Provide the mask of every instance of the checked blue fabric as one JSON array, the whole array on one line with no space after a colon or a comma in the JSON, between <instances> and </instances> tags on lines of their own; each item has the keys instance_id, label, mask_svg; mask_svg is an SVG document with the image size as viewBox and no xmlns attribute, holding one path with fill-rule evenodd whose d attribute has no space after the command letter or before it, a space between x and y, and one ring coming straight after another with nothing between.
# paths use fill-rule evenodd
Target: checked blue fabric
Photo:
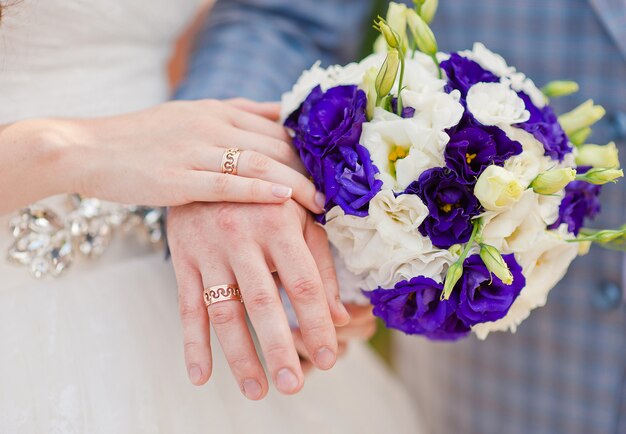
<instances>
[{"instance_id":1,"label":"checked blue fabric","mask_svg":"<svg viewBox=\"0 0 626 434\"><path fill-rule=\"evenodd\" d=\"M585 257L575 260L568 276L551 293L547 306L534 312L515 334L492 334L484 343L472 338L455 344L431 343L419 338L395 336L396 352L394 356L399 373L415 397L415 411L421 415L428 433L439 434L597 434L626 434L626 306L624 302L624 255L595 248ZM589 97L607 109L607 116L596 127L590 143L604 143L615 139L626 162L626 0L442 0L433 27L442 51L469 49L474 41L480 41L542 85L553 79L570 79L581 83L581 93L554 101L557 112L564 113ZM197 39L188 76L175 96L188 99L242 96L258 100L277 100L317 58L328 64L354 60L369 24L373 1L361 0L219 0ZM592 226L617 227L626 221L626 181L603 188L603 213Z\"/></svg>"}]
</instances>

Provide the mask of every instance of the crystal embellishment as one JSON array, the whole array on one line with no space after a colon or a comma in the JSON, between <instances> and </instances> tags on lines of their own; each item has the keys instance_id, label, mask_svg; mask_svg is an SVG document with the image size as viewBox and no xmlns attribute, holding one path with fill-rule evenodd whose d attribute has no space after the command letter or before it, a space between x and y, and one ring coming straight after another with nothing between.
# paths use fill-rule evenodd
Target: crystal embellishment
<instances>
[{"instance_id":1,"label":"crystal embellishment","mask_svg":"<svg viewBox=\"0 0 626 434\"><path fill-rule=\"evenodd\" d=\"M140 232L150 243L157 244L162 240L162 228L164 209L119 205L94 199L72 195L68 205L69 213L63 218L50 209L39 204L32 205L18 212L9 222L9 229L14 241L8 252L9 261L29 268L33 276L39 279L47 276L58 277L79 257L88 258L97 257L103 253L112 240L117 230L121 229L123 233Z\"/></svg>"}]
</instances>

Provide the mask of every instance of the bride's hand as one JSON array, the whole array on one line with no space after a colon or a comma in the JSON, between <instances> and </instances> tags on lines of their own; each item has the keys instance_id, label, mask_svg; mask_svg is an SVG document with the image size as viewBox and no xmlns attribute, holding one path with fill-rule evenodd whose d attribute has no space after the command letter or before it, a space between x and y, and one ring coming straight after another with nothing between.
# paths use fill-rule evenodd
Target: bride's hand
<instances>
[{"instance_id":1,"label":"bride's hand","mask_svg":"<svg viewBox=\"0 0 626 434\"><path fill-rule=\"evenodd\" d=\"M9 127L1 131L7 139L0 150L14 138L19 128L38 128L44 132L38 136L44 145L31 151L30 156L48 155L48 167L33 168L48 195L73 192L114 202L158 206L172 206L195 202L224 202L283 203L292 197L311 211L320 212L323 199L303 174L300 161L290 145L288 136L282 127L271 119L277 115L276 105L240 100L225 101L205 100L169 102L143 111L112 117L88 119L24 121L26 126ZM241 149L236 176L221 173L222 156L229 147ZM22 162L32 157L17 154L14 159L17 164L0 164L0 168L15 172L15 191L19 192L19 179L24 180ZM35 194L32 188L22 194L15 194L17 202L21 197L33 201L44 197L27 197ZM26 153L13 146L15 152ZM30 202L14 204L20 206Z\"/></svg>"}]
</instances>

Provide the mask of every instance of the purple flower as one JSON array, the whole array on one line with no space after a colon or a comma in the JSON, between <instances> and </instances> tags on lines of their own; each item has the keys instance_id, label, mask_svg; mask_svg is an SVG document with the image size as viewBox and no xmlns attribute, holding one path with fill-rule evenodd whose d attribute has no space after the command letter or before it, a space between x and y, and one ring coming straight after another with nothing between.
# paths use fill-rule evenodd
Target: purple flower
<instances>
[{"instance_id":1,"label":"purple flower","mask_svg":"<svg viewBox=\"0 0 626 434\"><path fill-rule=\"evenodd\" d=\"M482 211L480 206L469 186L459 182L456 175L448 169L439 167L426 170L417 180L410 184L404 193L418 195L429 209L429 215L419 227L420 234L429 237L434 245L439 248L446 249L455 244L467 242L470 238L473 227L471 219Z\"/></svg>"},{"instance_id":2,"label":"purple flower","mask_svg":"<svg viewBox=\"0 0 626 434\"><path fill-rule=\"evenodd\" d=\"M511 285L506 285L496 276L491 274L477 253L467 258L464 263L462 276L453 291L459 294L459 304L457 308L457 316L468 327L481 323L495 321L505 316L525 285L525 279L521 267L516 261L513 254L502 256L513 276L513 281Z\"/></svg>"},{"instance_id":3,"label":"purple flower","mask_svg":"<svg viewBox=\"0 0 626 434\"><path fill-rule=\"evenodd\" d=\"M443 285L423 276L418 276L410 280L397 283L393 289L386 289L380 288L366 293L374 307L373 314L384 321L387 327L397 329L409 334L419 334L435 340L455 340L465 336L470 332L470 328L464 325L457 317L455 313L458 297L454 295L444 302L440 299L443 289Z\"/></svg>"},{"instance_id":4,"label":"purple flower","mask_svg":"<svg viewBox=\"0 0 626 434\"><path fill-rule=\"evenodd\" d=\"M318 85L312 91L299 108L288 117L284 125L294 131L294 145L298 150L304 165L313 178L314 182L319 190L323 190L324 179L322 157L338 153L337 146L345 146L355 148L359 141L362 129L362 125L366 120L366 113L367 99L365 93L356 86L340 86L332 88L324 93Z\"/></svg>"},{"instance_id":5,"label":"purple flower","mask_svg":"<svg viewBox=\"0 0 626 434\"><path fill-rule=\"evenodd\" d=\"M460 90L463 100L467 95L468 90L475 84L481 82L499 82L500 80L495 74L482 68L479 64L456 53L452 53L449 58L441 63L441 68L445 71L448 78L448 82L445 89L448 93L455 89Z\"/></svg>"},{"instance_id":6,"label":"purple flower","mask_svg":"<svg viewBox=\"0 0 626 434\"><path fill-rule=\"evenodd\" d=\"M337 155L341 157L338 162L334 155L323 158L324 181L326 200L326 209L331 209L334 205L338 205L348 214L363 217L368 215L369 201L381 190L383 182L374 178L379 171L372 163L368 150L360 145L356 145L356 150L347 146L339 146Z\"/></svg>"},{"instance_id":7,"label":"purple flower","mask_svg":"<svg viewBox=\"0 0 626 434\"><path fill-rule=\"evenodd\" d=\"M551 107L548 105L541 109L534 105L528 95L523 92L518 92L518 95L524 100L526 108L530 113L530 117L528 121L514 126L522 129L532 134L544 146L545 154L555 160L563 161L565 155L572 151L569 141L564 131L558 121L558 119Z\"/></svg>"},{"instance_id":8,"label":"purple flower","mask_svg":"<svg viewBox=\"0 0 626 434\"><path fill-rule=\"evenodd\" d=\"M294 131L294 144L298 151L305 167L312 177L316 187L327 196L326 210L337 204L348 214L360 216L367 216L369 201L382 188L382 182L374 179L378 170L372 163L369 152L359 142L363 124L366 120L367 99L365 93L356 86L338 86L323 92L318 85L309 95L300 108L290 115L284 125Z\"/></svg>"},{"instance_id":9,"label":"purple flower","mask_svg":"<svg viewBox=\"0 0 626 434\"><path fill-rule=\"evenodd\" d=\"M453 128L446 131L450 136L450 140L445 149L445 156L446 164L458 177L460 181L473 185L482 172L490 165L494 164L502 166L507 159L522 152L522 145L517 141L512 140L500 128L493 126L484 126L478 123L470 113L466 110L461 122Z\"/></svg>"},{"instance_id":10,"label":"purple flower","mask_svg":"<svg viewBox=\"0 0 626 434\"><path fill-rule=\"evenodd\" d=\"M557 221L548 228L551 229L557 229L563 222L567 224L569 232L577 235L584 224L586 218L592 219L599 214L601 207L599 196L601 192L601 186L592 184L582 181L573 181L565 187L565 195L559 207L559 215ZM577 167L578 173L585 173L590 167Z\"/></svg>"}]
</instances>

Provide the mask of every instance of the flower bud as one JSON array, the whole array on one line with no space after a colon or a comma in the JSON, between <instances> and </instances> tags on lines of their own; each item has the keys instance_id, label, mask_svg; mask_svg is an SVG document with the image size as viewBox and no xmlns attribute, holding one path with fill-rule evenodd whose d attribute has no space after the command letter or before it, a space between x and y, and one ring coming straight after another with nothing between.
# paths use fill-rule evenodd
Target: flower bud
<instances>
[{"instance_id":1,"label":"flower bud","mask_svg":"<svg viewBox=\"0 0 626 434\"><path fill-rule=\"evenodd\" d=\"M384 38L389 48L396 49L400 49L400 37L397 32L390 27L385 20L379 17L378 21L375 21L374 28L380 32Z\"/></svg>"},{"instance_id":2,"label":"flower bud","mask_svg":"<svg viewBox=\"0 0 626 434\"><path fill-rule=\"evenodd\" d=\"M513 276L508 267L508 266L497 249L491 245L481 244L480 256L483 262L489 271L498 277L501 281L507 285L511 285L513 282Z\"/></svg>"},{"instance_id":3,"label":"flower bud","mask_svg":"<svg viewBox=\"0 0 626 434\"><path fill-rule=\"evenodd\" d=\"M602 106L594 105L593 100L588 100L573 110L558 117L558 119L563 129L568 136L575 133L581 129L590 127L602 118L606 112Z\"/></svg>"},{"instance_id":4,"label":"flower bud","mask_svg":"<svg viewBox=\"0 0 626 434\"><path fill-rule=\"evenodd\" d=\"M605 146L590 144L586 144L578 148L578 153L576 157L576 164L579 166L587 166L609 168L616 168L620 166L618 154L618 150L614 142L611 142Z\"/></svg>"},{"instance_id":5,"label":"flower bud","mask_svg":"<svg viewBox=\"0 0 626 434\"><path fill-rule=\"evenodd\" d=\"M593 168L582 174L578 174L575 179L583 181L596 185L602 185L606 184L610 182L616 182L618 178L623 177L623 171L620 169L598 168Z\"/></svg>"},{"instance_id":6,"label":"flower bud","mask_svg":"<svg viewBox=\"0 0 626 434\"><path fill-rule=\"evenodd\" d=\"M408 25L419 50L431 56L435 56L437 52L437 43L432 31L423 19L413 9L407 9L407 19Z\"/></svg>"},{"instance_id":7,"label":"flower bud","mask_svg":"<svg viewBox=\"0 0 626 434\"><path fill-rule=\"evenodd\" d=\"M407 24L406 13L407 9L406 5L393 2L390 2L387 14L386 21L388 25L398 37L399 43L400 43L401 53L406 53L408 44L407 31Z\"/></svg>"},{"instance_id":8,"label":"flower bud","mask_svg":"<svg viewBox=\"0 0 626 434\"><path fill-rule=\"evenodd\" d=\"M582 241L578 243L578 256L584 256L588 254L590 250L592 243L591 241Z\"/></svg>"},{"instance_id":9,"label":"flower bud","mask_svg":"<svg viewBox=\"0 0 626 434\"><path fill-rule=\"evenodd\" d=\"M531 182L530 186L536 193L544 195L551 195L560 191L572 181L576 178L576 171L571 168L560 168L558 169L549 170L540 174Z\"/></svg>"},{"instance_id":10,"label":"flower bud","mask_svg":"<svg viewBox=\"0 0 626 434\"><path fill-rule=\"evenodd\" d=\"M569 136L571 143L578 147L584 144L589 136L590 136L592 132L591 128L587 127L588 128L583 128L573 133Z\"/></svg>"},{"instance_id":11,"label":"flower bud","mask_svg":"<svg viewBox=\"0 0 626 434\"><path fill-rule=\"evenodd\" d=\"M426 23L430 24L434 18L438 7L438 0L424 0L421 7L419 10L419 14Z\"/></svg>"},{"instance_id":12,"label":"flower bud","mask_svg":"<svg viewBox=\"0 0 626 434\"><path fill-rule=\"evenodd\" d=\"M378 98L384 98L390 93L395 83L400 63L399 53L397 49L390 49L384 62L376 78L375 85L376 91L378 95Z\"/></svg>"},{"instance_id":13,"label":"flower bud","mask_svg":"<svg viewBox=\"0 0 626 434\"><path fill-rule=\"evenodd\" d=\"M513 173L499 166L492 165L487 167L478 179L474 189L474 194L486 210L497 211L506 209L519 200L523 192L523 188Z\"/></svg>"},{"instance_id":14,"label":"flower bud","mask_svg":"<svg viewBox=\"0 0 626 434\"><path fill-rule=\"evenodd\" d=\"M377 75L377 71L375 67L371 67L365 72L363 82L363 88L366 94L367 98L367 114L369 121L373 118L376 105L377 95L376 83Z\"/></svg>"},{"instance_id":15,"label":"flower bud","mask_svg":"<svg viewBox=\"0 0 626 434\"><path fill-rule=\"evenodd\" d=\"M549 98L560 97L569 95L575 93L579 91L579 86L577 82L571 81L552 81L545 86L541 89L544 95Z\"/></svg>"},{"instance_id":16,"label":"flower bud","mask_svg":"<svg viewBox=\"0 0 626 434\"><path fill-rule=\"evenodd\" d=\"M441 297L442 300L447 300L450 296L454 288L454 287L461 278L463 274L463 267L462 262L458 261L450 266L446 274L446 277L444 283L444 288Z\"/></svg>"}]
</instances>

